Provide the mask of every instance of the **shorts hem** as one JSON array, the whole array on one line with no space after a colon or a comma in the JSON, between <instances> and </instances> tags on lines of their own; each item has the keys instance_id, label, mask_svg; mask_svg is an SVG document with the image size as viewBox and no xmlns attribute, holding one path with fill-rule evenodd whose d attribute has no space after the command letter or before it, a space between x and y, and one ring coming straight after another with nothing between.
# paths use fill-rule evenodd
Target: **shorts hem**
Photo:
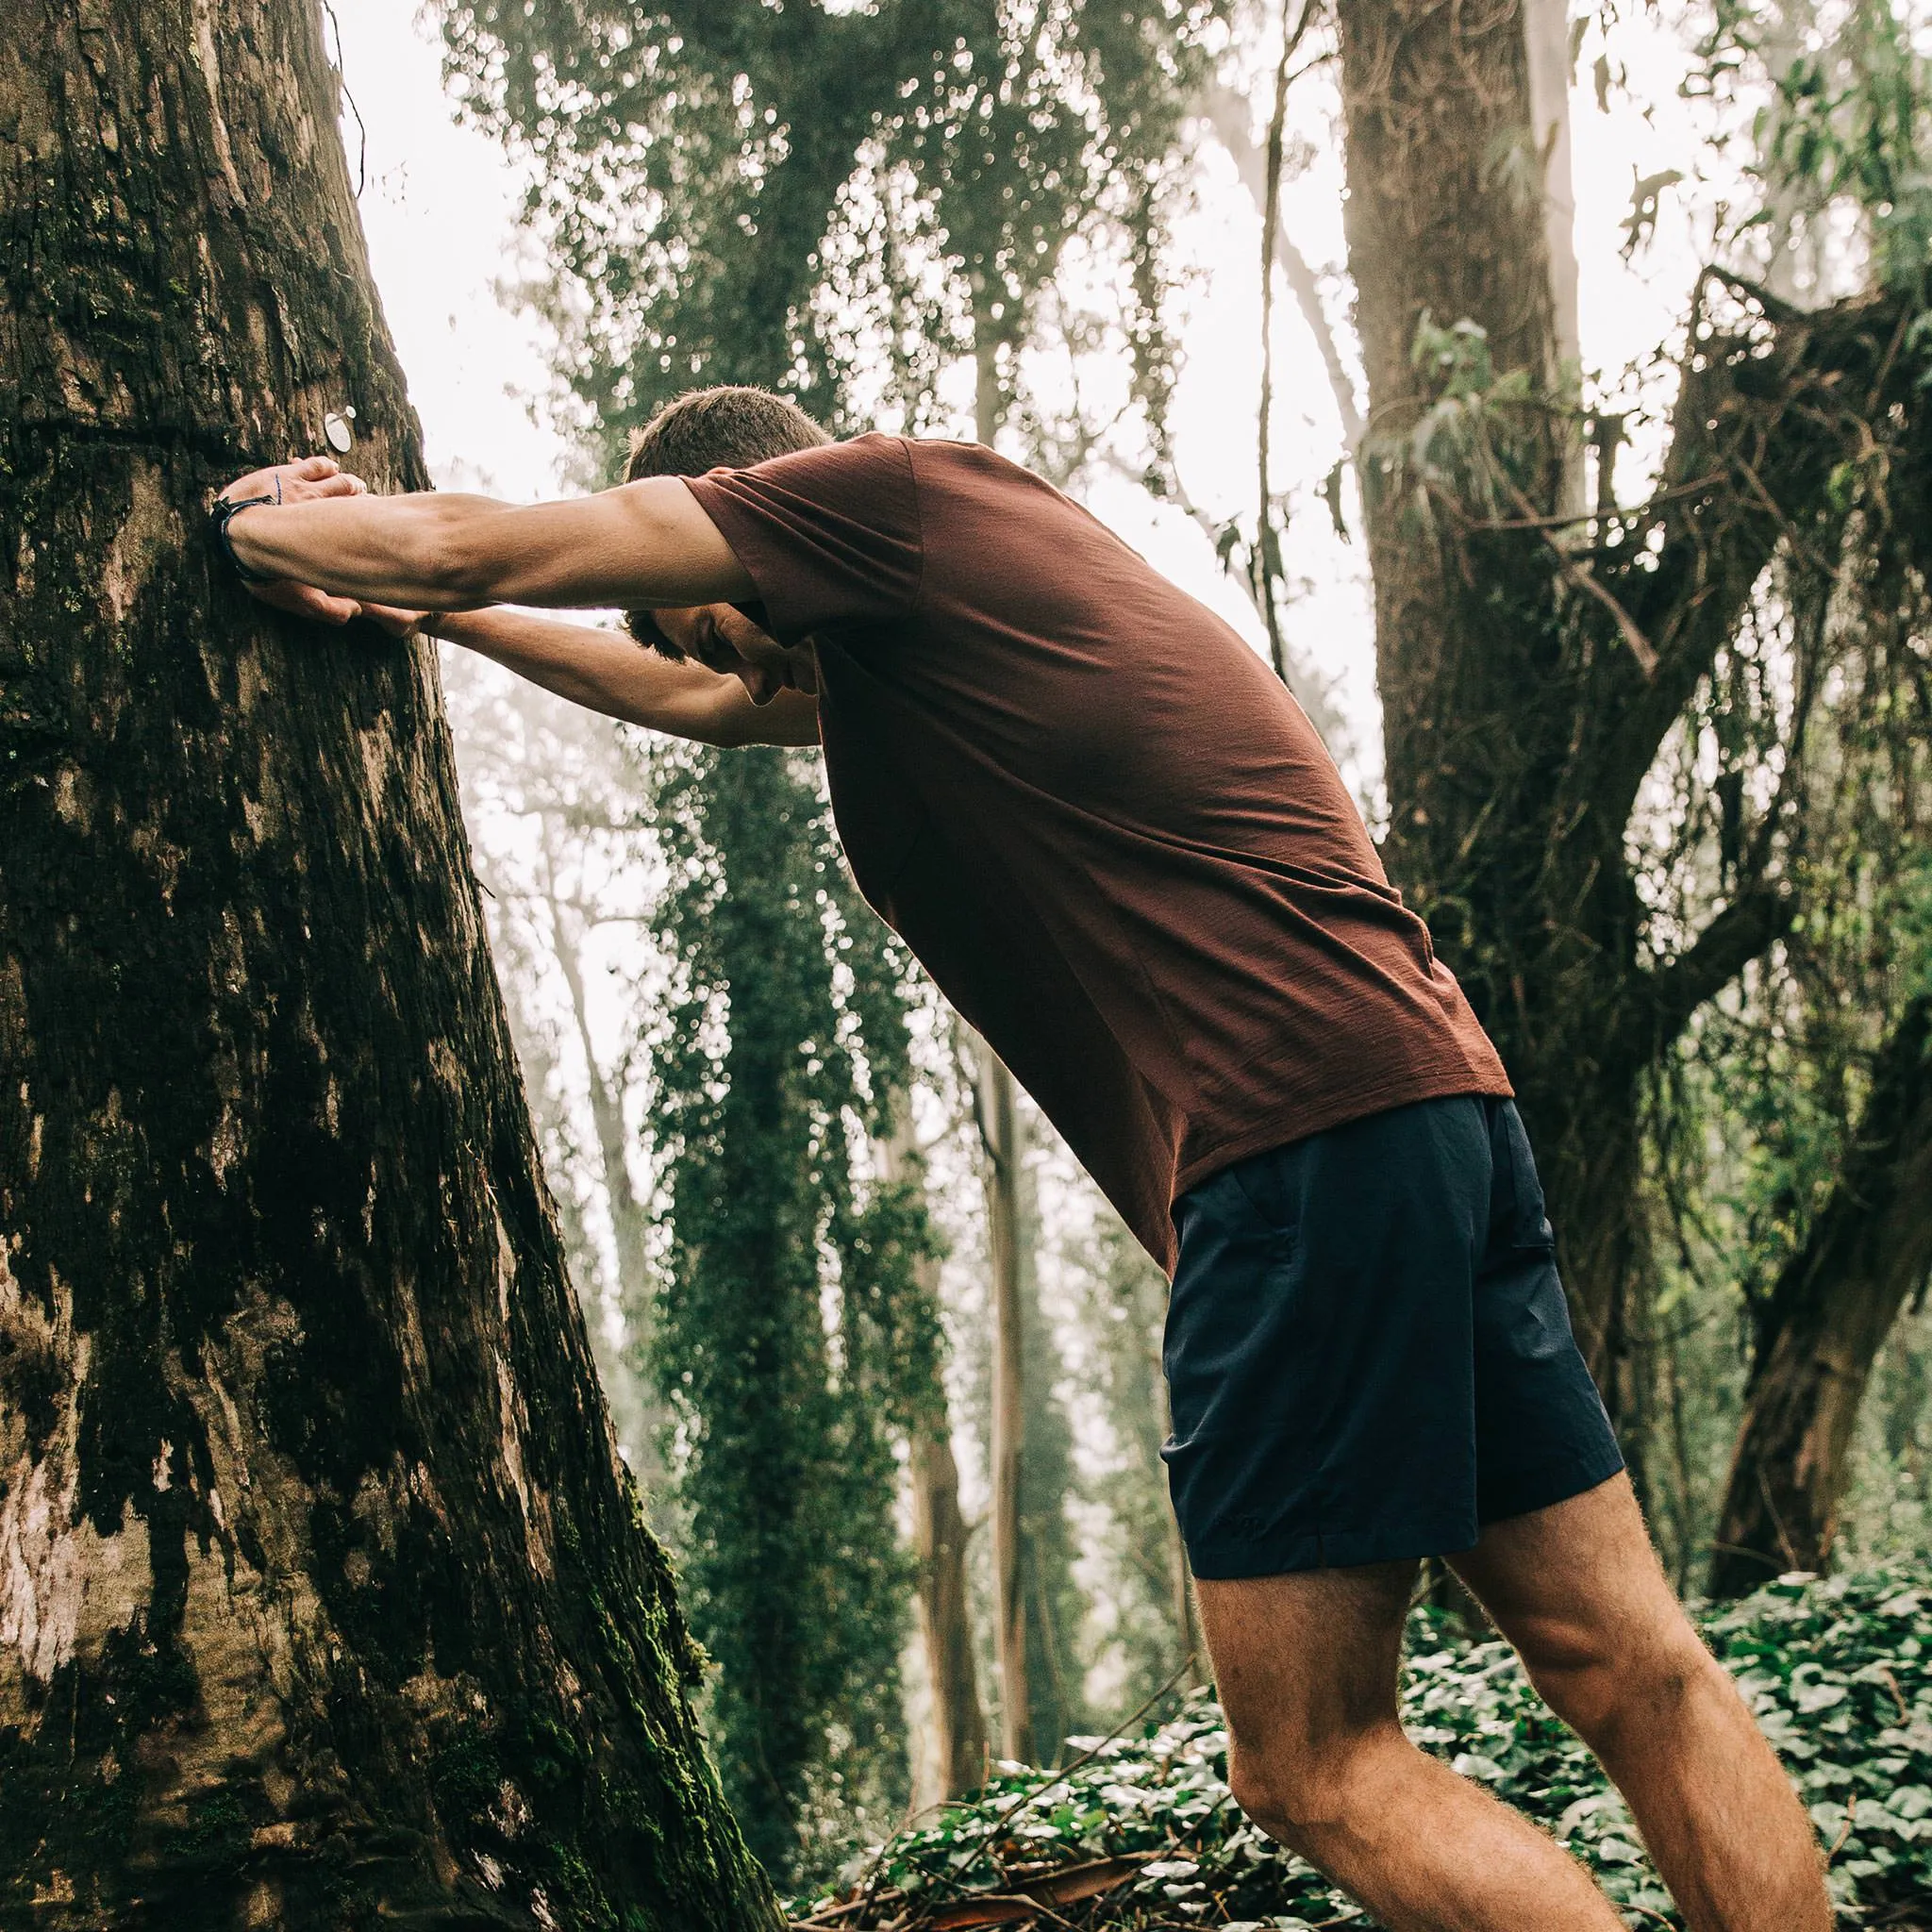
<instances>
[{"instance_id":1,"label":"shorts hem","mask_svg":"<svg viewBox=\"0 0 1932 1932\"><path fill-rule=\"evenodd\" d=\"M1555 1470L1545 1463L1501 1481L1490 1476L1482 1480L1476 1519L1482 1527L1541 1510L1591 1491L1624 1471L1627 1463L1613 1441L1594 1456L1568 1459Z\"/></svg>"},{"instance_id":2,"label":"shorts hem","mask_svg":"<svg viewBox=\"0 0 1932 1932\"><path fill-rule=\"evenodd\" d=\"M1258 1539L1241 1545L1189 1554L1190 1568L1197 1580L1233 1580L1448 1555L1474 1547L1480 1532L1474 1513L1424 1522L1328 1532L1304 1532L1279 1539Z\"/></svg>"}]
</instances>

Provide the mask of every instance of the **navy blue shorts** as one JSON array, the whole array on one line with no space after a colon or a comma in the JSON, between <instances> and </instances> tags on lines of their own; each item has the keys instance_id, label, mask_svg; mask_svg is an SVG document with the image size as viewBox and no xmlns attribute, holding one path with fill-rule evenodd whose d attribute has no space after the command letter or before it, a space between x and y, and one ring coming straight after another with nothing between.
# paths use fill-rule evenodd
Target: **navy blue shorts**
<instances>
[{"instance_id":1,"label":"navy blue shorts","mask_svg":"<svg viewBox=\"0 0 1932 1932\"><path fill-rule=\"evenodd\" d=\"M1163 1449L1174 1505L1195 1574L1205 1578L1243 1577L1451 1553L1474 1546L1482 1524L1545 1507L1599 1485L1624 1466L1602 1403L1573 1337L1541 1192L1523 1124L1510 1101L1472 1096L1424 1101L1362 1119L1238 1162L1190 1190L1174 1207L1180 1249L1163 1341L1174 1432Z\"/></svg>"}]
</instances>

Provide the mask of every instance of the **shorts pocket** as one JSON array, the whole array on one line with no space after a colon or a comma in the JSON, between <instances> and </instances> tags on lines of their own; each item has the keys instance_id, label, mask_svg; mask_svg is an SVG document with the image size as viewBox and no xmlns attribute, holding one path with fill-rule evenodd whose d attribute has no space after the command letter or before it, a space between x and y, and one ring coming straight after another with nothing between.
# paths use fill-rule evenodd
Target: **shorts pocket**
<instances>
[{"instance_id":1,"label":"shorts pocket","mask_svg":"<svg viewBox=\"0 0 1932 1932\"><path fill-rule=\"evenodd\" d=\"M1278 1237L1293 1237L1300 1219L1299 1191L1283 1150L1272 1149L1236 1161L1224 1172L1235 1191L1270 1234Z\"/></svg>"}]
</instances>

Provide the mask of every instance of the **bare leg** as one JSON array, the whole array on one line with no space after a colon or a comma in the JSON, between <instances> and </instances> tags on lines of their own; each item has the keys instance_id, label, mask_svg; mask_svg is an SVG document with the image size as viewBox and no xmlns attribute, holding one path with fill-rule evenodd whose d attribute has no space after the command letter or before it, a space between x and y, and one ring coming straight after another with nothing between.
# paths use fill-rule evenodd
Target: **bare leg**
<instances>
[{"instance_id":1,"label":"bare leg","mask_svg":"<svg viewBox=\"0 0 1932 1932\"><path fill-rule=\"evenodd\" d=\"M1231 1735L1229 1785L1253 1821L1347 1888L1395 1932L1624 1932L1621 1919L1574 1859L1528 1822L1409 1743L1397 1718L1400 1640L1416 1565L1408 1562L1197 1583L1200 1612Z\"/></svg>"},{"instance_id":2,"label":"bare leg","mask_svg":"<svg viewBox=\"0 0 1932 1932\"><path fill-rule=\"evenodd\" d=\"M1451 1561L1521 1656L1539 1692L1596 1754L1630 1806L1650 1853L1694 1932L1829 1932L1834 1923L1814 1833L1791 1786L1728 1675L1698 1640L1655 1557L1627 1478L1622 1474L1578 1497L1489 1527L1476 1549Z\"/></svg>"}]
</instances>

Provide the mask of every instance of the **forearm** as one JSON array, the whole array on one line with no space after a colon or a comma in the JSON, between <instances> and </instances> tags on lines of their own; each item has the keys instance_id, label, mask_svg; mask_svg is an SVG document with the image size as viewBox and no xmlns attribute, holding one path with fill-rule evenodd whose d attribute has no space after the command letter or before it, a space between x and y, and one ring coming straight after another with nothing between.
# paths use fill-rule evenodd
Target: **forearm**
<instances>
[{"instance_id":1,"label":"forearm","mask_svg":"<svg viewBox=\"0 0 1932 1932\"><path fill-rule=\"evenodd\" d=\"M641 646L625 634L500 608L436 616L432 634L483 655L573 703L636 724L694 741L724 746L762 743L799 745L817 742L816 704L792 692L766 706L754 706L737 679L719 675L694 663L675 663Z\"/></svg>"},{"instance_id":2,"label":"forearm","mask_svg":"<svg viewBox=\"0 0 1932 1932\"><path fill-rule=\"evenodd\" d=\"M358 601L413 609L458 611L508 603L565 608L675 608L756 595L751 578L683 484L675 478L652 478L584 498L514 506L480 496L425 492L389 497L344 493L242 508L227 522L227 541L242 570L258 578L291 582Z\"/></svg>"},{"instance_id":3,"label":"forearm","mask_svg":"<svg viewBox=\"0 0 1932 1932\"><path fill-rule=\"evenodd\" d=\"M241 511L228 523L227 541L238 562L253 575L310 585L332 594L408 608L444 611L474 609L493 602L499 593L484 558L489 555L488 525L515 508L480 496L424 492L395 496L355 495L254 508Z\"/></svg>"}]
</instances>

